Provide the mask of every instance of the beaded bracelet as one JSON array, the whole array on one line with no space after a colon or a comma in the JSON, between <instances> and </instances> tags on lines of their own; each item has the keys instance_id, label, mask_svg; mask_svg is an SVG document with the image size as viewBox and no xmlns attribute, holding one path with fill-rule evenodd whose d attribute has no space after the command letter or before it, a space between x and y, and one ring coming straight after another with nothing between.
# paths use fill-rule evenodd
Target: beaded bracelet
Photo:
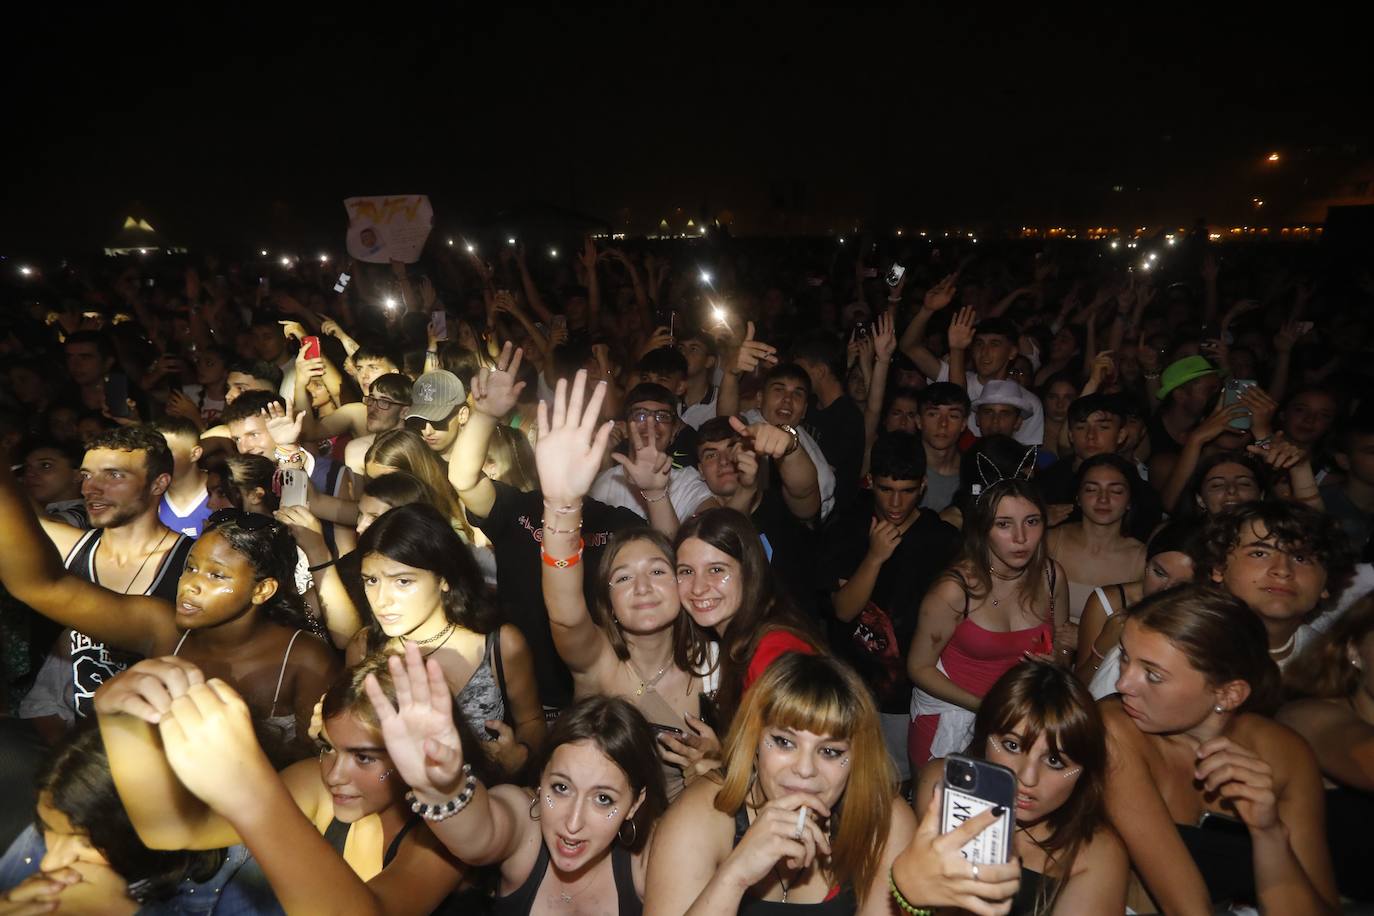
<instances>
[{"instance_id":1,"label":"beaded bracelet","mask_svg":"<svg viewBox=\"0 0 1374 916\"><path fill-rule=\"evenodd\" d=\"M413 791L407 791L404 797L410 804L412 812L421 816L425 821L440 822L461 812L469 803L475 793L477 782L471 771L470 764L464 763L461 772L465 779L464 787L455 798L441 804L431 805L418 800Z\"/></svg>"},{"instance_id":2,"label":"beaded bracelet","mask_svg":"<svg viewBox=\"0 0 1374 916\"><path fill-rule=\"evenodd\" d=\"M664 489L662 493L657 497L649 497L646 492L642 490L640 491L641 495L647 503L655 503L663 501L668 495L667 489Z\"/></svg>"},{"instance_id":3,"label":"beaded bracelet","mask_svg":"<svg viewBox=\"0 0 1374 916\"><path fill-rule=\"evenodd\" d=\"M892 895L900 909L911 916L933 916L934 911L927 908L916 907L906 900L896 884L892 869L889 869L889 887Z\"/></svg>"}]
</instances>

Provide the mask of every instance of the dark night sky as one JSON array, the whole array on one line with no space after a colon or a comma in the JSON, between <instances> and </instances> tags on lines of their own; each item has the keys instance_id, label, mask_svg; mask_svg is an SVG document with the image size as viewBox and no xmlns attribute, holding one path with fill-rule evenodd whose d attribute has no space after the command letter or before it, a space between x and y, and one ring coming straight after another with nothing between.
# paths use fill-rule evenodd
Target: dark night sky
<instances>
[{"instance_id":1,"label":"dark night sky","mask_svg":"<svg viewBox=\"0 0 1374 916\"><path fill-rule=\"evenodd\" d=\"M429 192L441 225L463 224L496 207L541 200L614 219L624 209L640 230L681 206L688 216L729 209L744 233L788 225L822 231L858 217L933 227L965 222L1171 221L1239 218L1253 190L1283 202L1297 198L1299 172L1317 181L1352 158L1369 157L1371 81L1360 23L1255 21L1254 4L1225 21L1199 21L1197 12L1115 2L1078 17L1024 11L1013 18L973 8L937 16L868 12L593 12L453 14L439 20L383 3L385 14L364 20L332 11L312 17L267 7L208 22L195 6L143 20L107 9L57 17L7 11L4 43L11 166L1 244L12 251L96 245L112 234L135 201L167 235L194 245L338 238L345 195ZM1287 177L1264 172L1257 163L1270 148L1284 151Z\"/></svg>"}]
</instances>

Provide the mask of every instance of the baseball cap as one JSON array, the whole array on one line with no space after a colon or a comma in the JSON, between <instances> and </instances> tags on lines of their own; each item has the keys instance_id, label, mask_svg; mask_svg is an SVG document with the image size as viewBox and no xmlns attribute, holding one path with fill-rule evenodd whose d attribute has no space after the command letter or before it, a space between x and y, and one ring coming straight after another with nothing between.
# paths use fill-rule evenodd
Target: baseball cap
<instances>
[{"instance_id":1,"label":"baseball cap","mask_svg":"<svg viewBox=\"0 0 1374 916\"><path fill-rule=\"evenodd\" d=\"M407 415L431 421L439 421L447 418L467 399L464 386L457 376L445 370L437 370L422 374L413 384L411 392L411 403Z\"/></svg>"},{"instance_id":2,"label":"baseball cap","mask_svg":"<svg viewBox=\"0 0 1374 916\"><path fill-rule=\"evenodd\" d=\"M1011 380L992 380L985 384L979 397L972 402L972 407L975 411L983 405L1002 404L1018 407L1022 419L1029 418L1033 412L1029 394L1019 383Z\"/></svg>"},{"instance_id":3,"label":"baseball cap","mask_svg":"<svg viewBox=\"0 0 1374 916\"><path fill-rule=\"evenodd\" d=\"M1182 358L1166 367L1161 374L1161 383L1156 396L1161 401L1173 390L1191 381L1204 376L1219 374L1219 370L1204 357L1195 355Z\"/></svg>"}]
</instances>

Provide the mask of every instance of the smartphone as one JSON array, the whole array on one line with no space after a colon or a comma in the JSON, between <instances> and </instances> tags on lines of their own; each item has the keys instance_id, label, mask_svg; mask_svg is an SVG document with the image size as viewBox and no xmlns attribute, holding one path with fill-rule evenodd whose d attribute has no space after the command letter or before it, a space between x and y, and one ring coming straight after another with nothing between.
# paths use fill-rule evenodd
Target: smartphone
<instances>
[{"instance_id":1,"label":"smartphone","mask_svg":"<svg viewBox=\"0 0 1374 916\"><path fill-rule=\"evenodd\" d=\"M1237 818L1205 810L1201 816L1198 825L1201 830L1241 837L1249 837L1249 831L1244 822Z\"/></svg>"},{"instance_id":2,"label":"smartphone","mask_svg":"<svg viewBox=\"0 0 1374 916\"><path fill-rule=\"evenodd\" d=\"M104 379L104 395L106 406L111 415L120 418L126 418L132 415L127 402L129 398L129 387L127 377L120 373L113 373Z\"/></svg>"},{"instance_id":3,"label":"smartphone","mask_svg":"<svg viewBox=\"0 0 1374 916\"><path fill-rule=\"evenodd\" d=\"M447 341L446 312L443 310L436 310L431 313L431 327L433 331L433 336L436 341Z\"/></svg>"},{"instance_id":4,"label":"smartphone","mask_svg":"<svg viewBox=\"0 0 1374 916\"><path fill-rule=\"evenodd\" d=\"M1257 381L1253 379L1228 379L1224 388L1223 405L1228 406L1238 403L1241 397L1246 390L1257 385ZM1241 430L1247 430L1251 428L1252 419L1248 412L1244 416L1233 419L1227 424L1230 428Z\"/></svg>"},{"instance_id":5,"label":"smartphone","mask_svg":"<svg viewBox=\"0 0 1374 916\"><path fill-rule=\"evenodd\" d=\"M307 336L302 339L302 348L306 359L316 359L320 357L321 353L321 345L319 337L311 335Z\"/></svg>"},{"instance_id":6,"label":"smartphone","mask_svg":"<svg viewBox=\"0 0 1374 916\"><path fill-rule=\"evenodd\" d=\"M975 864L1004 864L1009 860L1014 829L1013 817L1017 778L1013 771L1000 765L959 755L950 755L944 761L940 829L942 834L952 832L968 820L995 806L1002 806L1002 817L964 846L961 851L964 857Z\"/></svg>"},{"instance_id":7,"label":"smartphone","mask_svg":"<svg viewBox=\"0 0 1374 916\"><path fill-rule=\"evenodd\" d=\"M886 280L889 287L895 288L901 281L906 269L904 266L894 262L887 275Z\"/></svg>"},{"instance_id":8,"label":"smartphone","mask_svg":"<svg viewBox=\"0 0 1374 916\"><path fill-rule=\"evenodd\" d=\"M868 321L859 321L854 327L854 335L857 340L863 340L869 337L870 330Z\"/></svg>"},{"instance_id":9,"label":"smartphone","mask_svg":"<svg viewBox=\"0 0 1374 916\"><path fill-rule=\"evenodd\" d=\"M552 317L551 325L554 330L567 329L567 319L565 315L557 314Z\"/></svg>"},{"instance_id":10,"label":"smartphone","mask_svg":"<svg viewBox=\"0 0 1374 916\"><path fill-rule=\"evenodd\" d=\"M337 293L341 293L345 291L351 279L350 275L346 272L342 272L337 279L333 289Z\"/></svg>"},{"instance_id":11,"label":"smartphone","mask_svg":"<svg viewBox=\"0 0 1374 916\"><path fill-rule=\"evenodd\" d=\"M306 485L307 479L305 471L301 469L281 469L281 483L280 506L284 508L295 506L305 506L307 502Z\"/></svg>"},{"instance_id":12,"label":"smartphone","mask_svg":"<svg viewBox=\"0 0 1374 916\"><path fill-rule=\"evenodd\" d=\"M679 738L683 738L685 734L682 729L676 727L654 723L649 723L652 730L657 734L669 734Z\"/></svg>"}]
</instances>

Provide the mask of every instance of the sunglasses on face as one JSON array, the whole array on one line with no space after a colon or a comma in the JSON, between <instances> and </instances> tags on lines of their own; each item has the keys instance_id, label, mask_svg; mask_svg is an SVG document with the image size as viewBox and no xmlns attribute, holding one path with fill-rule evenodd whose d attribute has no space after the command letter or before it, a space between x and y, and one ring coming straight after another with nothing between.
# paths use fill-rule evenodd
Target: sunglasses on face
<instances>
[{"instance_id":1,"label":"sunglasses on face","mask_svg":"<svg viewBox=\"0 0 1374 916\"><path fill-rule=\"evenodd\" d=\"M401 407L410 406L401 402L385 398L369 396L364 396L362 400L366 406L388 411Z\"/></svg>"},{"instance_id":2,"label":"sunglasses on face","mask_svg":"<svg viewBox=\"0 0 1374 916\"><path fill-rule=\"evenodd\" d=\"M215 511L209 516L204 527L206 531L210 530L222 524L229 523L237 525L241 530L250 531L260 530L276 524L275 520L269 516L258 513L247 512L243 510L234 508L228 508Z\"/></svg>"},{"instance_id":3,"label":"sunglasses on face","mask_svg":"<svg viewBox=\"0 0 1374 916\"><path fill-rule=\"evenodd\" d=\"M676 418L672 411L639 409L631 412L628 416L629 420L637 424L644 424L651 420L659 425L670 425Z\"/></svg>"},{"instance_id":4,"label":"sunglasses on face","mask_svg":"<svg viewBox=\"0 0 1374 916\"><path fill-rule=\"evenodd\" d=\"M423 432L428 425L438 432L446 432L457 411L440 420L428 420L422 417L413 416L405 418L404 422L407 429L418 432Z\"/></svg>"}]
</instances>

